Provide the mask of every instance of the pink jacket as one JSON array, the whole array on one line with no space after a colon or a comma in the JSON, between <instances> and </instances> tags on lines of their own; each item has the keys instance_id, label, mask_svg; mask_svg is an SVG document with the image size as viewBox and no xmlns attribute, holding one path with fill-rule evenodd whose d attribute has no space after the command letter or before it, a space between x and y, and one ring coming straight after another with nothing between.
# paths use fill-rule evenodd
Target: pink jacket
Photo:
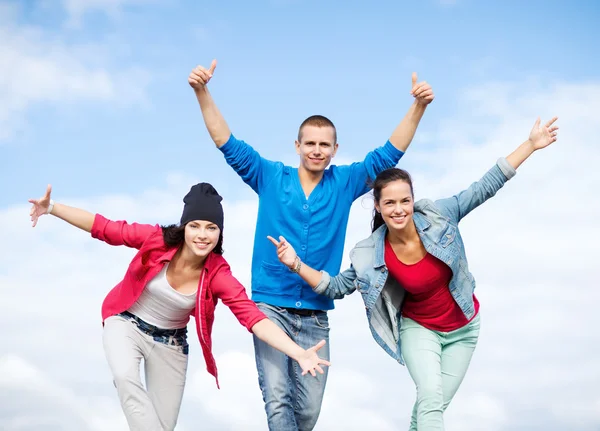
<instances>
[{"instance_id":1,"label":"pink jacket","mask_svg":"<svg viewBox=\"0 0 600 431\"><path fill-rule=\"evenodd\" d=\"M164 265L172 259L178 248L165 246L161 226L130 223L123 221L111 221L97 213L91 232L91 236L112 245L125 245L139 250L131 262L123 279L107 295L102 306L102 320L125 311L131 307L140 296L147 283L160 272ZM266 317L248 297L244 286L232 275L229 265L221 255L210 253L205 262L205 267L199 282L196 306L190 314L195 316L197 331L207 367L207 371L214 376L219 388L217 367L212 351L211 333L214 320L214 311L219 298L229 307L240 323L250 331L255 324Z\"/></svg>"}]
</instances>

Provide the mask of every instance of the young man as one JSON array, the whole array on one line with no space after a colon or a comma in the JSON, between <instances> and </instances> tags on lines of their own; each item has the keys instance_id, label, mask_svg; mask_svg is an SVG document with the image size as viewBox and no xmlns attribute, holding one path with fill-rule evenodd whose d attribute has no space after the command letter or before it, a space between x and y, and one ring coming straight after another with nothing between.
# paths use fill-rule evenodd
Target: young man
<instances>
[{"instance_id":1,"label":"young man","mask_svg":"<svg viewBox=\"0 0 600 431\"><path fill-rule=\"evenodd\" d=\"M417 76L413 72L411 92L415 101L386 144L370 152L363 161L345 166L329 166L338 149L336 130L332 122L325 117L317 115L307 118L300 126L294 149L301 159L298 169L263 158L251 146L235 138L215 104L206 86L215 71L216 63L214 59L209 69L199 66L191 72L188 81L195 92L207 128L214 142L223 153L227 162L259 196L259 206L252 262L252 298L263 312L283 329L296 342L305 349L324 339L328 341L329 329L327 311L334 308L333 301L315 293L297 274L298 268L288 269L278 261L267 236L283 236L297 247L300 259L308 265L320 267L330 273L338 273L341 265L346 230L352 202L369 191L368 180L373 180L379 172L396 165L410 144L426 106L435 98L432 89L426 82L417 83ZM301 370L287 357L256 338L254 342L257 368L270 431L309 431L314 428L320 412L327 376L327 371L316 379L300 379ZM321 348L321 356L329 361L329 344Z\"/></svg>"}]
</instances>

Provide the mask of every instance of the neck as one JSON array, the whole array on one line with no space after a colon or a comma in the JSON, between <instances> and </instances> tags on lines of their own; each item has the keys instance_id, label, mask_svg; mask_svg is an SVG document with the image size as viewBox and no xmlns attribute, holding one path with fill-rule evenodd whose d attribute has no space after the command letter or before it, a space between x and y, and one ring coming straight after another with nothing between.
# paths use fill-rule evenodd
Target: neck
<instances>
[{"instance_id":1,"label":"neck","mask_svg":"<svg viewBox=\"0 0 600 431\"><path fill-rule=\"evenodd\" d=\"M409 224L403 229L388 229L387 237L391 244L400 244L404 245L408 243L413 242L420 239L414 221Z\"/></svg>"},{"instance_id":2,"label":"neck","mask_svg":"<svg viewBox=\"0 0 600 431\"><path fill-rule=\"evenodd\" d=\"M324 171L315 172L307 170L304 166L301 165L298 170L299 178L301 185L305 186L310 185L315 185L319 183L324 175Z\"/></svg>"},{"instance_id":3,"label":"neck","mask_svg":"<svg viewBox=\"0 0 600 431\"><path fill-rule=\"evenodd\" d=\"M183 245L176 253L172 260L172 264L178 268L183 269L197 270L201 270L204 266L207 257L199 257L195 255Z\"/></svg>"}]
</instances>

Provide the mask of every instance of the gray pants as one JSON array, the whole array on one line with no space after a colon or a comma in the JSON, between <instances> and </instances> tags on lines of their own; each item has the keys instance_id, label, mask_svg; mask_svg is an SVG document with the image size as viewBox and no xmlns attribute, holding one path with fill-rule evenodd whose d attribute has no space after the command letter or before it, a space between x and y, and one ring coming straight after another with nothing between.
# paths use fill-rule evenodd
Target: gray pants
<instances>
[{"instance_id":1,"label":"gray pants","mask_svg":"<svg viewBox=\"0 0 600 431\"><path fill-rule=\"evenodd\" d=\"M182 346L170 345L156 341L149 335L141 331L134 321L120 316L111 316L105 320L103 335L103 343L106 357L111 371L121 404L131 430L140 431L171 431L175 428L184 390L188 359ZM143 357L145 364L145 378L147 389L143 386L140 375L140 362Z\"/></svg>"}]
</instances>

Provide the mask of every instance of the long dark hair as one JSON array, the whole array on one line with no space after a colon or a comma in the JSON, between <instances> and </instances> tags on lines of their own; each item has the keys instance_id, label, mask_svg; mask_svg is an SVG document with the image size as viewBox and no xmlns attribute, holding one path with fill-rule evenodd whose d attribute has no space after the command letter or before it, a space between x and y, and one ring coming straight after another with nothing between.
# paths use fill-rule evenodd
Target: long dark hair
<instances>
[{"instance_id":1,"label":"long dark hair","mask_svg":"<svg viewBox=\"0 0 600 431\"><path fill-rule=\"evenodd\" d=\"M174 224L166 226L161 226L164 240L165 244L169 247L178 247L182 245L185 239L185 225L177 225ZM223 252L223 231L221 230L218 241L215 248L211 251L222 256Z\"/></svg>"},{"instance_id":2,"label":"long dark hair","mask_svg":"<svg viewBox=\"0 0 600 431\"><path fill-rule=\"evenodd\" d=\"M403 181L409 184L412 196L414 197L413 186L411 176L407 171L397 168L391 168L380 172L372 183L374 202L379 204L382 189L392 182L397 181ZM383 225L384 221L381 213L375 208L373 209L372 232L373 232Z\"/></svg>"}]
</instances>

